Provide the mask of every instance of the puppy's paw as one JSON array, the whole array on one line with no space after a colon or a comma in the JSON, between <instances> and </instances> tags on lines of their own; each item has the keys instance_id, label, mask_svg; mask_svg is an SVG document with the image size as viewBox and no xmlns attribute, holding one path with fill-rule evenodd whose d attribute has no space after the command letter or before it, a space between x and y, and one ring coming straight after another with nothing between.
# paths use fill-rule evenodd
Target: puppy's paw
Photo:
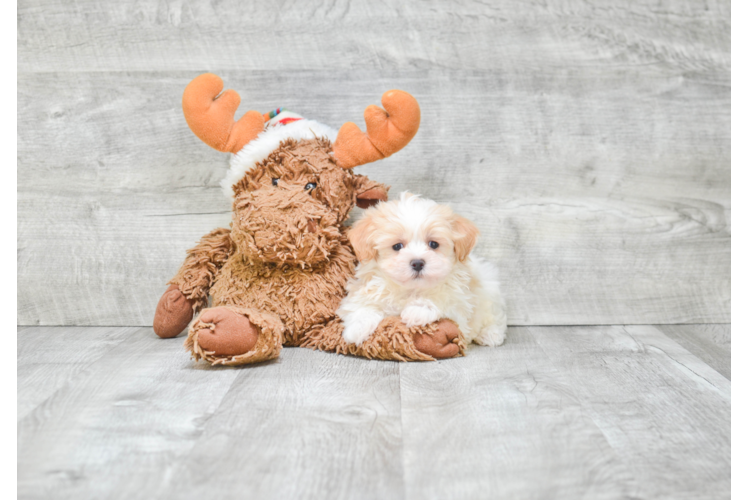
<instances>
[{"instance_id":1,"label":"puppy's paw","mask_svg":"<svg viewBox=\"0 0 748 500\"><path fill-rule=\"evenodd\" d=\"M493 347L499 346L503 344L506 338L506 325L501 325L494 324L485 327L479 334L475 340L475 342L481 345Z\"/></svg>"},{"instance_id":2,"label":"puppy's paw","mask_svg":"<svg viewBox=\"0 0 748 500\"><path fill-rule=\"evenodd\" d=\"M361 310L348 316L344 321L344 326L343 337L346 342L353 343L360 346L364 341L370 337L384 317L382 314L369 310Z\"/></svg>"},{"instance_id":3,"label":"puppy's paw","mask_svg":"<svg viewBox=\"0 0 748 500\"><path fill-rule=\"evenodd\" d=\"M440 312L433 303L422 301L421 302L413 303L404 308L400 315L402 321L408 327L423 326L438 320L441 316Z\"/></svg>"}]
</instances>

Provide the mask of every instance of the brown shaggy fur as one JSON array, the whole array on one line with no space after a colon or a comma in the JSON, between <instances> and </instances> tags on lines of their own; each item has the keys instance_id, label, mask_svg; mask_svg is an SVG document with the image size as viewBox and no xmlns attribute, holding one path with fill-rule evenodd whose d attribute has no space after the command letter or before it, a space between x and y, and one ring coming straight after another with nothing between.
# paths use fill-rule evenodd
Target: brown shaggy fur
<instances>
[{"instance_id":1,"label":"brown shaggy fur","mask_svg":"<svg viewBox=\"0 0 748 500\"><path fill-rule=\"evenodd\" d=\"M407 329L397 318L386 318L372 336L361 346L346 343L342 338L342 323L335 313L345 293L346 281L353 275L356 260L343 223L356 203L367 206L375 202L377 196L386 198L387 187L337 166L332 155L332 145L325 137L304 141L286 140L263 162L250 171L234 186L235 196L232 229L218 229L203 237L198 245L189 251L183 266L171 281L192 302L196 313L208 305L208 297L212 298L212 307L224 307L232 314L245 315L260 331L257 342L249 352L239 355L219 355L200 346L200 330L217 333L215 324L201 321L200 313L191 323L185 345L196 359L203 359L213 364L236 365L257 362L278 357L282 346L300 346L372 358L404 361L435 359L415 348L414 335L432 335L438 327L437 323L418 328ZM454 340L462 355L464 347L460 338Z\"/></svg>"},{"instance_id":2,"label":"brown shaggy fur","mask_svg":"<svg viewBox=\"0 0 748 500\"><path fill-rule=\"evenodd\" d=\"M341 319L337 317L324 325L316 325L309 330L305 340L300 346L343 354L357 355L371 359L377 359L403 361L432 361L436 358L417 349L414 342L414 335L434 335L439 327L439 322L435 322L423 327L408 328L401 322L399 317L386 317L379 325L374 333L360 346L344 342L342 337L343 325ZM458 347L458 355L464 355L465 344L459 336L453 341ZM442 320L449 322L457 328L455 324L449 320Z\"/></svg>"},{"instance_id":3,"label":"brown shaggy fur","mask_svg":"<svg viewBox=\"0 0 748 500\"><path fill-rule=\"evenodd\" d=\"M188 256L175 277L168 284L178 285L180 291L191 301L195 301L193 307L196 311L202 309L208 302L208 294L218 272L228 259L231 254L235 251L236 247L230 235L230 229L219 228L202 237L198 245L188 251Z\"/></svg>"}]
</instances>

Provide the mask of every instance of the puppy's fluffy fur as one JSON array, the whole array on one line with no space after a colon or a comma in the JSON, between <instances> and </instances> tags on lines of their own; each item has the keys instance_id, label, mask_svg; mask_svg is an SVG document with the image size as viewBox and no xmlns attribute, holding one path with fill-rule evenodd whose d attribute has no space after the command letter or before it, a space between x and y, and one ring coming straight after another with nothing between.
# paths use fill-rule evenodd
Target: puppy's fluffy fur
<instances>
[{"instance_id":1,"label":"puppy's fluffy fur","mask_svg":"<svg viewBox=\"0 0 748 500\"><path fill-rule=\"evenodd\" d=\"M362 218L351 229L349 237L360 263L347 286L348 294L343 300L337 312L345 324L343 336L348 343L361 344L373 333L381 320L387 316L399 315L407 326L425 325L442 318L449 318L458 324L465 341L491 346L502 345L506 334L506 318L504 301L500 293L497 269L490 263L469 255L480 233L472 222L454 213L449 207L406 192L398 200L380 204L367 210Z\"/></svg>"}]
</instances>

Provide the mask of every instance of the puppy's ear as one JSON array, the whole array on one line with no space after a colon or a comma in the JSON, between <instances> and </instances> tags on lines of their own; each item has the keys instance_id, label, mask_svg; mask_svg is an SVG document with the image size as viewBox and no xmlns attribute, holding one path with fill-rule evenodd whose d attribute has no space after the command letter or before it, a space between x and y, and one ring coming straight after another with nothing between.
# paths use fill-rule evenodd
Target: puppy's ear
<instances>
[{"instance_id":1,"label":"puppy's ear","mask_svg":"<svg viewBox=\"0 0 748 500\"><path fill-rule=\"evenodd\" d=\"M374 228L373 217L365 215L362 219L356 222L352 227L348 234L348 238L352 245L356 255L359 261L363 262L371 260L375 258L377 253L371 241L371 234Z\"/></svg>"},{"instance_id":2,"label":"puppy's ear","mask_svg":"<svg viewBox=\"0 0 748 500\"><path fill-rule=\"evenodd\" d=\"M454 245L456 258L461 262L466 259L475 245L479 234L479 230L470 220L458 215L454 215L452 221L452 229L454 233Z\"/></svg>"}]
</instances>

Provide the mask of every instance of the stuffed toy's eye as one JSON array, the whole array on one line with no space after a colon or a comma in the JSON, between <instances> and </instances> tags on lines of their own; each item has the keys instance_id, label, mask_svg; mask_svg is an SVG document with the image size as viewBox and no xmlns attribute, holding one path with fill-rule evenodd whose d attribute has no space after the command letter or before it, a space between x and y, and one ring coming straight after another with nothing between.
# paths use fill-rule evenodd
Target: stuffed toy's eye
<instances>
[{"instance_id":1,"label":"stuffed toy's eye","mask_svg":"<svg viewBox=\"0 0 748 500\"><path fill-rule=\"evenodd\" d=\"M278 184L279 179L277 178L273 178L272 180L272 184L273 186L277 186Z\"/></svg>"},{"instance_id":2,"label":"stuffed toy's eye","mask_svg":"<svg viewBox=\"0 0 748 500\"><path fill-rule=\"evenodd\" d=\"M436 249L439 247L439 243L438 243L435 241L430 241L429 243L429 247L432 249Z\"/></svg>"},{"instance_id":3,"label":"stuffed toy's eye","mask_svg":"<svg viewBox=\"0 0 748 500\"><path fill-rule=\"evenodd\" d=\"M398 251L402 249L403 248L403 244L402 243L398 243L394 245L392 247L394 251Z\"/></svg>"},{"instance_id":4,"label":"stuffed toy's eye","mask_svg":"<svg viewBox=\"0 0 748 500\"><path fill-rule=\"evenodd\" d=\"M311 182L307 184L304 189L310 191L317 187L317 184Z\"/></svg>"}]
</instances>

